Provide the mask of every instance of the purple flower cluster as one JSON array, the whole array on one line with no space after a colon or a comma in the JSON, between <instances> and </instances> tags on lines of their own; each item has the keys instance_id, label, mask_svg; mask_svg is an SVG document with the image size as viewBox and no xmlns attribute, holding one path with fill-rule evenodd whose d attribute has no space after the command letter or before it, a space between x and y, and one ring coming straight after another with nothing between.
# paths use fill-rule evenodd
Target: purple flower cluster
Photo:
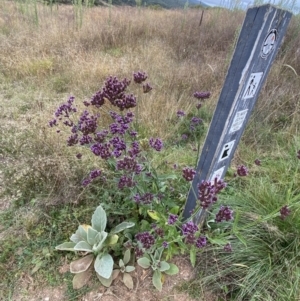
<instances>
[{"instance_id":1,"label":"purple flower cluster","mask_svg":"<svg viewBox=\"0 0 300 301\"><path fill-rule=\"evenodd\" d=\"M118 107L122 111L126 109L132 108L136 106L136 99L134 95L130 94L124 94L131 81L125 78L121 81L116 77L109 76L111 77L107 78L104 84L104 87L93 95L90 102L85 101L84 104L87 106L92 105L98 108L104 105L106 98L113 105Z\"/></svg>"},{"instance_id":2,"label":"purple flower cluster","mask_svg":"<svg viewBox=\"0 0 300 301\"><path fill-rule=\"evenodd\" d=\"M200 206L201 206L205 209L209 207L214 203L217 201L217 196L216 196L220 191L226 187L226 183L222 180L220 179L219 181L216 177L213 184L211 182L207 181L202 181L202 182L198 184L198 198L200 202Z\"/></svg>"},{"instance_id":3,"label":"purple flower cluster","mask_svg":"<svg viewBox=\"0 0 300 301\"><path fill-rule=\"evenodd\" d=\"M221 206L218 213L216 215L215 221L218 222L233 220L233 211L227 206Z\"/></svg>"},{"instance_id":4,"label":"purple flower cluster","mask_svg":"<svg viewBox=\"0 0 300 301\"><path fill-rule=\"evenodd\" d=\"M178 219L178 215L172 214L170 214L168 218L168 223L169 225L173 225Z\"/></svg>"},{"instance_id":5,"label":"purple flower cluster","mask_svg":"<svg viewBox=\"0 0 300 301\"><path fill-rule=\"evenodd\" d=\"M198 248L204 248L202 247L206 246L207 242L207 240L205 236L200 236L200 237L196 239L195 246Z\"/></svg>"},{"instance_id":6,"label":"purple flower cluster","mask_svg":"<svg viewBox=\"0 0 300 301\"><path fill-rule=\"evenodd\" d=\"M200 230L199 229L197 225L191 221L188 222L182 225L182 233L185 237L185 243L194 245L198 248L201 248L205 246L207 242L206 241L206 237L204 236L196 237L196 232Z\"/></svg>"},{"instance_id":7,"label":"purple flower cluster","mask_svg":"<svg viewBox=\"0 0 300 301\"><path fill-rule=\"evenodd\" d=\"M138 72L134 72L133 75L134 82L139 84L145 81L148 77L146 73L141 71L136 71Z\"/></svg>"},{"instance_id":8,"label":"purple flower cluster","mask_svg":"<svg viewBox=\"0 0 300 301\"><path fill-rule=\"evenodd\" d=\"M178 112L176 113L178 118L185 116L185 112L181 110L178 110L180 111L176 111Z\"/></svg>"},{"instance_id":9,"label":"purple flower cluster","mask_svg":"<svg viewBox=\"0 0 300 301\"><path fill-rule=\"evenodd\" d=\"M192 222L194 221L190 221L182 225L182 233L185 237L185 242L188 244L194 244L196 239L195 234L199 229L197 225Z\"/></svg>"},{"instance_id":10,"label":"purple flower cluster","mask_svg":"<svg viewBox=\"0 0 300 301\"><path fill-rule=\"evenodd\" d=\"M151 204L154 199L154 195L151 193L146 193L142 195L138 194L137 194L133 197L134 201L138 204Z\"/></svg>"},{"instance_id":11,"label":"purple flower cluster","mask_svg":"<svg viewBox=\"0 0 300 301\"><path fill-rule=\"evenodd\" d=\"M117 162L117 170L123 170L127 172L132 172L137 175L141 173L142 167L141 165L137 163L135 159L127 156L124 157L124 158L118 161Z\"/></svg>"},{"instance_id":12,"label":"purple flower cluster","mask_svg":"<svg viewBox=\"0 0 300 301\"><path fill-rule=\"evenodd\" d=\"M74 96L70 96L66 103L65 103L60 106L59 106L54 115L55 115L56 118L52 120L48 123L50 127L56 126L58 125L56 117L58 120L62 120L64 118L70 119L70 113L78 112L77 111L77 110L73 105L75 98ZM69 120L65 120L67 121L64 121L64 124L68 126L73 126L73 122Z\"/></svg>"},{"instance_id":13,"label":"purple flower cluster","mask_svg":"<svg viewBox=\"0 0 300 301\"><path fill-rule=\"evenodd\" d=\"M182 174L184 179L187 181L191 181L193 180L196 173L196 171L192 168L187 167L183 168L182 172L184 173Z\"/></svg>"},{"instance_id":14,"label":"purple flower cluster","mask_svg":"<svg viewBox=\"0 0 300 301\"><path fill-rule=\"evenodd\" d=\"M99 170L94 170L90 172L89 177L85 179L82 183L83 186L86 186L92 182L92 180L96 179L96 178L101 176L102 174L103 173Z\"/></svg>"},{"instance_id":15,"label":"purple flower cluster","mask_svg":"<svg viewBox=\"0 0 300 301\"><path fill-rule=\"evenodd\" d=\"M280 210L280 218L283 220L288 216L291 214L291 210L289 209L287 205L283 206Z\"/></svg>"},{"instance_id":16,"label":"purple flower cluster","mask_svg":"<svg viewBox=\"0 0 300 301\"><path fill-rule=\"evenodd\" d=\"M136 240L137 240L141 243L143 248L148 249L149 249L154 245L155 241L155 239L153 235L148 232L143 232L135 235Z\"/></svg>"},{"instance_id":17,"label":"purple flower cluster","mask_svg":"<svg viewBox=\"0 0 300 301\"><path fill-rule=\"evenodd\" d=\"M243 176L247 176L249 172L247 168L248 167L243 166L245 165L242 165L238 166L237 170L237 174L242 177Z\"/></svg>"},{"instance_id":18,"label":"purple flower cluster","mask_svg":"<svg viewBox=\"0 0 300 301\"><path fill-rule=\"evenodd\" d=\"M211 93L207 91L208 92L196 92L192 95L196 98L199 99L206 99L210 97Z\"/></svg>"},{"instance_id":19,"label":"purple flower cluster","mask_svg":"<svg viewBox=\"0 0 300 301\"><path fill-rule=\"evenodd\" d=\"M78 128L74 128L74 130L77 129L82 132L83 135L86 135L95 133L97 128L97 122L99 115L96 116L92 115L90 116L89 112L85 110L81 115L78 124Z\"/></svg>"},{"instance_id":20,"label":"purple flower cluster","mask_svg":"<svg viewBox=\"0 0 300 301\"><path fill-rule=\"evenodd\" d=\"M216 192L215 194L215 189L214 185L210 184L212 183L208 181L202 181L202 182L198 184L198 198L200 202L200 206L201 206L205 209L209 207L209 206L217 201Z\"/></svg>"},{"instance_id":21,"label":"purple flower cluster","mask_svg":"<svg viewBox=\"0 0 300 301\"><path fill-rule=\"evenodd\" d=\"M157 138L155 139L151 137L149 140L149 145L157 151L161 151L163 147L163 143L161 139Z\"/></svg>"},{"instance_id":22,"label":"purple flower cluster","mask_svg":"<svg viewBox=\"0 0 300 301\"><path fill-rule=\"evenodd\" d=\"M118 188L121 189L125 188L126 187L130 188L135 186L136 184L136 183L133 179L132 177L124 175L122 175L119 180L118 183Z\"/></svg>"},{"instance_id":23,"label":"purple flower cluster","mask_svg":"<svg viewBox=\"0 0 300 301\"><path fill-rule=\"evenodd\" d=\"M190 123L190 129L191 131L195 131L196 127L201 124L203 123L201 122L203 122L201 118L195 116L191 118Z\"/></svg>"}]
</instances>

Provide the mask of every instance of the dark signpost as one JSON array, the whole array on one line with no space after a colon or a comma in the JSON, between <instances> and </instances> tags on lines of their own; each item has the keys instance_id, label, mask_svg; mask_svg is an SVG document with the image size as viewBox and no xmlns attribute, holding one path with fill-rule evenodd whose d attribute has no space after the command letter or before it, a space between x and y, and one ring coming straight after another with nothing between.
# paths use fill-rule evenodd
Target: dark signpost
<instances>
[{"instance_id":1,"label":"dark signpost","mask_svg":"<svg viewBox=\"0 0 300 301\"><path fill-rule=\"evenodd\" d=\"M232 60L210 126L197 167L197 172L192 183L187 199L183 216L185 220L191 217L191 212L195 209L198 197L197 192L198 183L204 180L213 182L215 178L222 179L226 172L236 149L256 101L260 90L265 80L276 55L283 38L292 15L290 12L280 9L268 4L261 6L248 9ZM201 209L194 215L194 222L198 224L202 223L205 217L205 210Z\"/></svg>"}]
</instances>

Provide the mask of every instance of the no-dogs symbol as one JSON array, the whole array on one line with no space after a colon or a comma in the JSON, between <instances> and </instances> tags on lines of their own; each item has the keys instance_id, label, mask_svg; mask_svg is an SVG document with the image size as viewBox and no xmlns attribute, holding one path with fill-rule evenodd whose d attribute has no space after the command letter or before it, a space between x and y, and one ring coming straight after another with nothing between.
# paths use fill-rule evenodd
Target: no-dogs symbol
<instances>
[{"instance_id":1,"label":"no-dogs symbol","mask_svg":"<svg viewBox=\"0 0 300 301\"><path fill-rule=\"evenodd\" d=\"M262 46L261 53L261 57L265 59L270 54L274 47L277 37L277 31L276 29L272 29L268 34L265 39Z\"/></svg>"}]
</instances>

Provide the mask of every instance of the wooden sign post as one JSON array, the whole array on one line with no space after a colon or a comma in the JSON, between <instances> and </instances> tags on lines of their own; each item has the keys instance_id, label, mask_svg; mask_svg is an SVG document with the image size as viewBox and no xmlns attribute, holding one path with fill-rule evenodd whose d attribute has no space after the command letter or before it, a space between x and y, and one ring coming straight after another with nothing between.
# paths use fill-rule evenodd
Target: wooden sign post
<instances>
[{"instance_id":1,"label":"wooden sign post","mask_svg":"<svg viewBox=\"0 0 300 301\"><path fill-rule=\"evenodd\" d=\"M191 186L187 199L183 215L184 219L188 219L197 206L197 197L198 183L204 180L213 182L215 178L222 179L226 172L236 149L256 101L260 90L265 80L276 55L283 38L292 15L289 11L279 9L269 4L248 9L232 60L210 126L197 167L197 171ZM201 224L205 217L205 210L201 209L194 215L193 221L198 224Z\"/></svg>"}]
</instances>

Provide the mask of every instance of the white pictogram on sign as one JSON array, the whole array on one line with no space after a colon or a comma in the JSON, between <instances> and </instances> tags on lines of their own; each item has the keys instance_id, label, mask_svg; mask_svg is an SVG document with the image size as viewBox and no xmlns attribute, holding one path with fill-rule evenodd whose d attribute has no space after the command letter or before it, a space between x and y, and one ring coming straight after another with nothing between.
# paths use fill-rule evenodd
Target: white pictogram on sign
<instances>
[{"instance_id":1,"label":"white pictogram on sign","mask_svg":"<svg viewBox=\"0 0 300 301\"><path fill-rule=\"evenodd\" d=\"M211 184L214 184L214 181L216 177L218 180L222 179L223 171L224 173L225 166L223 166L223 167L215 171L212 176L210 180Z\"/></svg>"},{"instance_id":2,"label":"white pictogram on sign","mask_svg":"<svg viewBox=\"0 0 300 301\"><path fill-rule=\"evenodd\" d=\"M246 86L246 90L245 91L242 98L244 99L248 99L254 97L254 96L256 92L260 82L263 75L263 72L259 72L257 73L253 73L251 74Z\"/></svg>"},{"instance_id":3,"label":"white pictogram on sign","mask_svg":"<svg viewBox=\"0 0 300 301\"><path fill-rule=\"evenodd\" d=\"M274 47L277 37L277 31L276 29L272 29L268 34L265 39L262 46L261 53L261 57L265 59L270 54Z\"/></svg>"},{"instance_id":4,"label":"white pictogram on sign","mask_svg":"<svg viewBox=\"0 0 300 301\"><path fill-rule=\"evenodd\" d=\"M230 133L232 133L239 130L242 126L248 111L248 109L247 109L245 110L244 110L237 112L235 116L229 132Z\"/></svg>"},{"instance_id":5,"label":"white pictogram on sign","mask_svg":"<svg viewBox=\"0 0 300 301\"><path fill-rule=\"evenodd\" d=\"M222 149L218 162L222 161L226 159L230 156L231 151L235 142L235 140L234 140L232 141L231 141L225 144Z\"/></svg>"}]
</instances>

